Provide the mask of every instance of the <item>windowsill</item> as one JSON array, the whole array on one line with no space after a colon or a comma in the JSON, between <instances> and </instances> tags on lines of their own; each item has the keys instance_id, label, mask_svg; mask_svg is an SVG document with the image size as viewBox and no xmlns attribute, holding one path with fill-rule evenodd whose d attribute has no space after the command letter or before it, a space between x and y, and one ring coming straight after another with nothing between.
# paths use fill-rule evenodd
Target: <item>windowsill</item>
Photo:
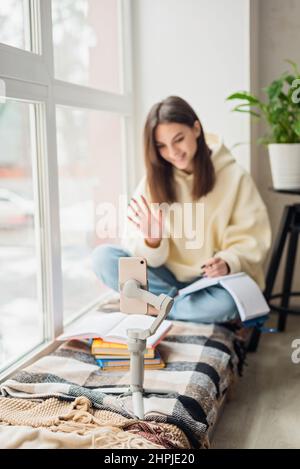
<instances>
[{"instance_id":1,"label":"windowsill","mask_svg":"<svg viewBox=\"0 0 300 469\"><path fill-rule=\"evenodd\" d=\"M30 365L40 358L47 355L55 350L62 342L55 340L44 342L37 346L21 358L8 367L0 373L0 383L8 379L13 376L16 372ZM91 303L81 310L73 319L71 318L65 326L64 330L67 332L69 327L74 325L78 321L86 314L90 312L92 308L100 306L102 302L114 295L114 292L107 292L102 295L95 301Z\"/></svg>"},{"instance_id":2,"label":"windowsill","mask_svg":"<svg viewBox=\"0 0 300 469\"><path fill-rule=\"evenodd\" d=\"M50 341L41 344L33 349L23 357L15 362L10 366L0 373L0 382L2 382L7 379L8 379L15 373L23 368L28 366L41 357L50 353L58 347L59 342L55 341Z\"/></svg>"}]
</instances>

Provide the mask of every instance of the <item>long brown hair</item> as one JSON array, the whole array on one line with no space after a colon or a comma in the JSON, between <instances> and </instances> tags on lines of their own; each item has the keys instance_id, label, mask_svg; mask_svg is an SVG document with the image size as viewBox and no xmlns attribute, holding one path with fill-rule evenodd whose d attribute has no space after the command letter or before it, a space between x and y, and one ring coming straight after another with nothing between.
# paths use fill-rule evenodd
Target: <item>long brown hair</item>
<instances>
[{"instance_id":1,"label":"long brown hair","mask_svg":"<svg viewBox=\"0 0 300 469\"><path fill-rule=\"evenodd\" d=\"M192 199L196 200L204 196L212 190L215 182L215 172L211 157L212 152L206 143L202 126L195 112L189 104L181 98L176 96L170 96L162 101L153 105L147 117L144 129L144 152L147 180L151 197L153 202L161 203L166 202L171 203L176 201L176 187L173 175L173 165L169 162L162 158L155 144L155 131L158 125L162 123L178 123L186 125L193 129L195 121L199 121L201 132L197 140L197 150L193 160L194 165L193 172L194 177L193 180Z\"/></svg>"}]
</instances>

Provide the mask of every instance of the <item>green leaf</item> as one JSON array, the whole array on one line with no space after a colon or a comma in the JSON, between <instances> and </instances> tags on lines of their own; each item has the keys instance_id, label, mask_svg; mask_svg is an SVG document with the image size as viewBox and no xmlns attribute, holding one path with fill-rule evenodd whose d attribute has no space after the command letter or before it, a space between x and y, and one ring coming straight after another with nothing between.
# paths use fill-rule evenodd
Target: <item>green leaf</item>
<instances>
[{"instance_id":1,"label":"green leaf","mask_svg":"<svg viewBox=\"0 0 300 469\"><path fill-rule=\"evenodd\" d=\"M278 97L282 90L283 84L284 79L280 79L278 80L274 80L271 84L271 85L265 88L266 91L270 100L273 100Z\"/></svg>"},{"instance_id":2,"label":"green leaf","mask_svg":"<svg viewBox=\"0 0 300 469\"><path fill-rule=\"evenodd\" d=\"M261 117L260 114L256 113L256 112L249 109L248 110L238 109L234 109L233 108L232 113L233 111L243 113L247 113L255 117L259 118Z\"/></svg>"},{"instance_id":3,"label":"green leaf","mask_svg":"<svg viewBox=\"0 0 300 469\"><path fill-rule=\"evenodd\" d=\"M247 100L249 103L258 104L260 103L260 100L256 97L245 91L241 91L232 94L225 99L228 100L235 100L233 99Z\"/></svg>"},{"instance_id":4,"label":"green leaf","mask_svg":"<svg viewBox=\"0 0 300 469\"><path fill-rule=\"evenodd\" d=\"M278 98L282 101L286 103L289 103L290 102L290 98L285 94L282 91L278 96Z\"/></svg>"},{"instance_id":5,"label":"green leaf","mask_svg":"<svg viewBox=\"0 0 300 469\"><path fill-rule=\"evenodd\" d=\"M251 104L247 103L243 103L236 106L230 111L235 112L235 111L240 112L247 112L251 114L256 115L257 117L261 117L260 116L256 111L251 108Z\"/></svg>"},{"instance_id":6,"label":"green leaf","mask_svg":"<svg viewBox=\"0 0 300 469\"><path fill-rule=\"evenodd\" d=\"M289 59L285 59L285 62L289 63L292 67L294 71L297 76L300 76L300 72L296 63L293 61Z\"/></svg>"},{"instance_id":7,"label":"green leaf","mask_svg":"<svg viewBox=\"0 0 300 469\"><path fill-rule=\"evenodd\" d=\"M291 86L293 83L295 79L295 76L293 75L288 75L285 77L285 81Z\"/></svg>"},{"instance_id":8,"label":"green leaf","mask_svg":"<svg viewBox=\"0 0 300 469\"><path fill-rule=\"evenodd\" d=\"M251 104L247 102L248 103L243 103L236 106L231 110L233 111L243 108L247 107L247 108L251 109L252 104L251 106Z\"/></svg>"},{"instance_id":9,"label":"green leaf","mask_svg":"<svg viewBox=\"0 0 300 469\"><path fill-rule=\"evenodd\" d=\"M300 119L296 121L292 127L292 128L296 134L296 135L300 137Z\"/></svg>"},{"instance_id":10,"label":"green leaf","mask_svg":"<svg viewBox=\"0 0 300 469\"><path fill-rule=\"evenodd\" d=\"M299 68L295 62L288 60L286 61L292 66L292 72L288 71L283 72L278 78L273 80L268 86L262 89L266 94L266 98L263 102L257 97L246 91L239 91L228 96L227 100L240 100L240 103L233 108L232 112L246 113L256 118L263 118L269 128L269 132L260 141L260 143L295 143L300 142L300 103L296 102L292 99L296 90L294 84L296 79L300 77Z\"/></svg>"}]
</instances>

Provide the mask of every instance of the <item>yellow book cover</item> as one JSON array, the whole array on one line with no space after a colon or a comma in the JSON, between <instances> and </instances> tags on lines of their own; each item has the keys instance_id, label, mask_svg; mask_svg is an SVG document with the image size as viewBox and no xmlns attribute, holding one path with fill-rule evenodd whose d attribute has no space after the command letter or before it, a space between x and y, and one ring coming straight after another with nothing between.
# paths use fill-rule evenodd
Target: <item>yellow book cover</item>
<instances>
[{"instance_id":1,"label":"yellow book cover","mask_svg":"<svg viewBox=\"0 0 300 469\"><path fill-rule=\"evenodd\" d=\"M95 358L97 363L101 369L114 368L116 369L123 368L129 369L130 365L130 358L128 357L118 358L112 357L114 358L106 358L104 355L103 358L99 359ZM144 366L146 367L150 365L164 365L164 363L158 350L156 350L155 356L152 358L144 358Z\"/></svg>"},{"instance_id":2,"label":"yellow book cover","mask_svg":"<svg viewBox=\"0 0 300 469\"><path fill-rule=\"evenodd\" d=\"M111 372L120 371L129 371L130 367L128 365L126 366L117 366L109 367L103 366L105 367L101 368L101 371L107 371ZM165 363L163 362L159 364L153 364L145 365L144 368L145 370L156 369L161 369L165 367Z\"/></svg>"},{"instance_id":3,"label":"yellow book cover","mask_svg":"<svg viewBox=\"0 0 300 469\"><path fill-rule=\"evenodd\" d=\"M110 342L106 342L99 338L93 340L91 347L91 354L100 359L102 355L114 355L122 357L129 357L130 355L127 344L122 344ZM145 358L153 358L155 354L155 348L150 348L145 350Z\"/></svg>"},{"instance_id":4,"label":"yellow book cover","mask_svg":"<svg viewBox=\"0 0 300 469\"><path fill-rule=\"evenodd\" d=\"M111 349L104 349L100 351L98 352L100 353L93 354L96 360L97 359L129 359L131 354L127 351L126 353L111 353ZM155 350L153 349L149 349L151 350L146 350L146 353L144 354L144 358L153 358L155 355Z\"/></svg>"},{"instance_id":5,"label":"yellow book cover","mask_svg":"<svg viewBox=\"0 0 300 469\"><path fill-rule=\"evenodd\" d=\"M127 344L125 344L110 342L104 341L103 339L99 338L95 338L92 343L92 347L111 348L126 349L124 350L128 349L128 348Z\"/></svg>"}]
</instances>

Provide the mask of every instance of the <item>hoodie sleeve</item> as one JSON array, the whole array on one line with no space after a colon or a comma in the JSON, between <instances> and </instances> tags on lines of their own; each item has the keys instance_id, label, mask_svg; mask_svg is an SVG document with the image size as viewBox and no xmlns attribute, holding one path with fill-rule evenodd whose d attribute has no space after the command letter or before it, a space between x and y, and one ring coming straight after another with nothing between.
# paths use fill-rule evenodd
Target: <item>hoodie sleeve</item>
<instances>
[{"instance_id":1,"label":"hoodie sleeve","mask_svg":"<svg viewBox=\"0 0 300 469\"><path fill-rule=\"evenodd\" d=\"M262 270L262 266L264 262L271 245L271 230L269 218L266 207L251 177L248 173L244 173L241 178L236 197L235 203L228 226L226 227L221 245L221 250L214 255L223 259L230 266L230 273L245 272L250 276L256 278L258 272Z\"/></svg>"},{"instance_id":2,"label":"hoodie sleeve","mask_svg":"<svg viewBox=\"0 0 300 469\"><path fill-rule=\"evenodd\" d=\"M133 256L140 256L146 259L148 266L153 267L159 267L165 263L169 255L169 241L167 237L162 238L160 245L155 248L148 246L145 242L143 235L139 229L126 217L125 222L125 227L121 241L121 245ZM145 175L138 185L133 195L139 202L140 198L142 194L150 205L150 200L149 193L146 188L146 179Z\"/></svg>"}]
</instances>

